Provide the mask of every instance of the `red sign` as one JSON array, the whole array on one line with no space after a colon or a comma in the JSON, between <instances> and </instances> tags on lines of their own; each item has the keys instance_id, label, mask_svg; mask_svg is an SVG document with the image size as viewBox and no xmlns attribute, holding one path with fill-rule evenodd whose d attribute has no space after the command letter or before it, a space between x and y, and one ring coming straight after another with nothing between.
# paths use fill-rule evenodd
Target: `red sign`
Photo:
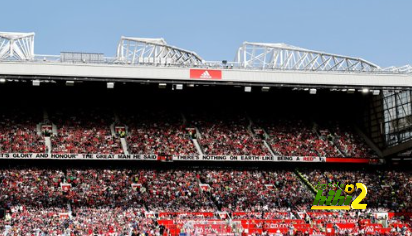
<instances>
[{"instance_id":1,"label":"red sign","mask_svg":"<svg viewBox=\"0 0 412 236\"><path fill-rule=\"evenodd\" d=\"M220 70L213 70L195 69L190 69L190 78L193 79L222 79L222 71Z\"/></svg>"},{"instance_id":2,"label":"red sign","mask_svg":"<svg viewBox=\"0 0 412 236\"><path fill-rule=\"evenodd\" d=\"M365 158L326 158L326 162L330 162L345 163L369 163L369 159Z\"/></svg>"}]
</instances>

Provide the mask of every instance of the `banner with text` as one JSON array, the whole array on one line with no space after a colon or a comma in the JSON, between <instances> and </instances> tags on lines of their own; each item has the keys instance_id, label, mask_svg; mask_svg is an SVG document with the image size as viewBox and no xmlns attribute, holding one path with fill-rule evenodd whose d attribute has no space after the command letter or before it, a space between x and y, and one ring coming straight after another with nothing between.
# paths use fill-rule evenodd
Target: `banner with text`
<instances>
[{"instance_id":1,"label":"banner with text","mask_svg":"<svg viewBox=\"0 0 412 236\"><path fill-rule=\"evenodd\" d=\"M338 162L345 163L362 163L366 164L369 163L369 159L353 158L334 158L303 156L264 156L242 155L241 156L233 155L183 155L179 156L168 156L170 161L241 161L264 162L330 162L334 163ZM149 154L145 155L139 154L127 154L129 155L121 154L60 154L54 153L50 154L44 153L0 153L0 159L29 159L74 160L131 160L154 161L161 161L165 157L154 154Z\"/></svg>"},{"instance_id":2,"label":"banner with text","mask_svg":"<svg viewBox=\"0 0 412 236\"><path fill-rule=\"evenodd\" d=\"M159 157L156 155L139 155L109 154L58 154L36 153L0 153L0 159L42 159L69 160L67 159L74 160L143 160L156 161Z\"/></svg>"},{"instance_id":3,"label":"banner with text","mask_svg":"<svg viewBox=\"0 0 412 236\"><path fill-rule=\"evenodd\" d=\"M283 156L247 156L245 155L241 156L219 155L204 155L202 156L174 156L173 159L175 161L254 161L283 162L326 162L326 157L307 157L287 156L289 157Z\"/></svg>"}]
</instances>

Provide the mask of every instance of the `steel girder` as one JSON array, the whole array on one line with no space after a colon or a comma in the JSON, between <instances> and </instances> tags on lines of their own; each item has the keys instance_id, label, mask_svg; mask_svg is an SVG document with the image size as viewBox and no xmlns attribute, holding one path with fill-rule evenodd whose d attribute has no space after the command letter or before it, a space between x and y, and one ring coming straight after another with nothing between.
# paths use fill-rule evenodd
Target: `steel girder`
<instances>
[{"instance_id":1,"label":"steel girder","mask_svg":"<svg viewBox=\"0 0 412 236\"><path fill-rule=\"evenodd\" d=\"M122 36L117 49L117 61L129 64L142 64L165 65L181 65L194 66L203 64L203 59L194 52L182 49L172 46L168 45L163 38L138 38L124 37Z\"/></svg>"},{"instance_id":2,"label":"steel girder","mask_svg":"<svg viewBox=\"0 0 412 236\"><path fill-rule=\"evenodd\" d=\"M18 33L4 32L0 32L0 60L32 60L34 57L34 33Z\"/></svg>"},{"instance_id":3,"label":"steel girder","mask_svg":"<svg viewBox=\"0 0 412 236\"><path fill-rule=\"evenodd\" d=\"M393 66L391 67L385 68L382 70L386 72L397 73L412 73L412 66L410 65L406 65L404 66L398 67Z\"/></svg>"},{"instance_id":4,"label":"steel girder","mask_svg":"<svg viewBox=\"0 0 412 236\"><path fill-rule=\"evenodd\" d=\"M349 71L368 72L379 71L380 67L372 63L362 59L344 56L322 52L311 50L301 48L281 43L277 44L265 43L258 43L244 42L242 46L238 49L235 62L239 63L243 68L258 69L269 69L292 70L319 71Z\"/></svg>"}]
</instances>

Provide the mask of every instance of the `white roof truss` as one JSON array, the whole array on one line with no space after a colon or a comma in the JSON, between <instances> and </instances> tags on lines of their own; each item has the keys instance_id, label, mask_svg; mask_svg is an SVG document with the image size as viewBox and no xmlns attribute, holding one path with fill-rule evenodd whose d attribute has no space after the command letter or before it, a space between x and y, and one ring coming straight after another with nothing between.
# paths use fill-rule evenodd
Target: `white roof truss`
<instances>
[{"instance_id":1,"label":"white roof truss","mask_svg":"<svg viewBox=\"0 0 412 236\"><path fill-rule=\"evenodd\" d=\"M269 69L292 70L319 71L349 71L368 72L380 70L379 66L363 59L344 56L322 52L311 50L301 48L281 43L276 44L270 43L258 43L244 42L242 46L238 49L235 61L244 68L255 69Z\"/></svg>"},{"instance_id":2,"label":"white roof truss","mask_svg":"<svg viewBox=\"0 0 412 236\"><path fill-rule=\"evenodd\" d=\"M32 60L34 57L34 33L22 33L4 32L0 32L0 60Z\"/></svg>"},{"instance_id":3,"label":"white roof truss","mask_svg":"<svg viewBox=\"0 0 412 236\"><path fill-rule=\"evenodd\" d=\"M182 49L172 46L168 45L163 38L141 38L121 37L117 50L117 60L128 64L144 64L165 65L186 65L191 66L196 65L200 65L203 63L203 59L194 52Z\"/></svg>"}]
</instances>

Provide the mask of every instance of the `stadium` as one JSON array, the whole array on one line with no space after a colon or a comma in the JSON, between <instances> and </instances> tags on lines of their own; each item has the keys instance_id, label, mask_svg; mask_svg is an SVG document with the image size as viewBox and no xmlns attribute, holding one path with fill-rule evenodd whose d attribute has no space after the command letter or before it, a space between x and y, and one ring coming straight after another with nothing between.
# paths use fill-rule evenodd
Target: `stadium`
<instances>
[{"instance_id":1,"label":"stadium","mask_svg":"<svg viewBox=\"0 0 412 236\"><path fill-rule=\"evenodd\" d=\"M0 37L0 93L3 97L0 124L0 235L109 235L113 236L144 235L411 235L412 153L412 66L383 68L364 59L302 48L282 43L244 42L234 54L234 61L207 61L193 51L170 45L162 38L121 37L117 46L113 44L114 57L106 57L103 53L63 52L58 55L35 54L34 33L15 33L1 32ZM313 209L314 201L321 193L320 184L345 197L362 198L366 208L357 208L352 204L351 210ZM353 192L346 191L345 186L353 184ZM367 195L357 184L367 186Z\"/></svg>"}]
</instances>

